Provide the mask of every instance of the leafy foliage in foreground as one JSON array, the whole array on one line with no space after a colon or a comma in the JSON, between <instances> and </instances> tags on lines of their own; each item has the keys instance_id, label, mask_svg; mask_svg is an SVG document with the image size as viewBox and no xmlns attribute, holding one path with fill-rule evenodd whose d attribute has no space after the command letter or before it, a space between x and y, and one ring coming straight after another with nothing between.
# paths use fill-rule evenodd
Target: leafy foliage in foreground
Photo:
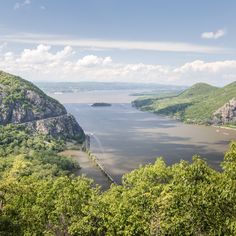
<instances>
[{"instance_id":1,"label":"leafy foliage in foreground","mask_svg":"<svg viewBox=\"0 0 236 236\"><path fill-rule=\"evenodd\" d=\"M232 143L230 149L226 154L222 165L223 171L219 172L209 167L206 162L195 156L191 164L185 161L167 167L163 160L159 159L152 165L146 165L124 176L122 186L113 185L105 192L101 192L98 187L92 187L92 181L84 177L75 177L66 175L62 172L56 174L52 171L47 172L46 165L55 165L49 161L49 157L21 154L15 157L1 158L0 199L0 235L107 235L236 235L236 143ZM56 164L57 168L63 169L60 165Z\"/></svg>"},{"instance_id":2,"label":"leafy foliage in foreground","mask_svg":"<svg viewBox=\"0 0 236 236\"><path fill-rule=\"evenodd\" d=\"M13 174L14 177L19 176L17 177L30 176L37 176L37 178L42 178L48 176L52 177L55 176L64 175L74 171L78 168L78 164L71 160L57 155L57 153L65 148L65 143L61 140L52 138L52 137L36 133L32 134L28 129L21 125L9 125L5 126L0 126L0 178L5 179L9 174Z\"/></svg>"},{"instance_id":3,"label":"leafy foliage in foreground","mask_svg":"<svg viewBox=\"0 0 236 236\"><path fill-rule=\"evenodd\" d=\"M157 114L161 114L177 118L181 120L189 123L193 123L204 124L212 123L212 116L215 111L226 103L231 99L235 97L236 91L236 81L222 88L219 88L202 83L199 83L194 85L177 96L168 97L164 98L149 98L145 97L134 101L133 104L139 109L153 112Z\"/></svg>"},{"instance_id":4,"label":"leafy foliage in foreground","mask_svg":"<svg viewBox=\"0 0 236 236\"><path fill-rule=\"evenodd\" d=\"M0 124L0 156L6 156L13 153L17 154L20 153L26 153L30 151L31 150L40 151L38 152L47 151L51 152L49 151L57 152L63 150L65 146L65 144L63 140L57 139L52 138L52 137L41 134L35 133L34 134L27 129L22 125L18 125L8 124L10 125L2 126Z\"/></svg>"}]
</instances>

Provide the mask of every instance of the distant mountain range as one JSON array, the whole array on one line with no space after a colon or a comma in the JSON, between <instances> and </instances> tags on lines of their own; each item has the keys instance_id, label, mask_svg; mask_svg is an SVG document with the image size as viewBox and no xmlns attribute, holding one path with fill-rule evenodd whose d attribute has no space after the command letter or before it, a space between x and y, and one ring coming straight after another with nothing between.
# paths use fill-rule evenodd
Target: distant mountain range
<instances>
[{"instance_id":1,"label":"distant mountain range","mask_svg":"<svg viewBox=\"0 0 236 236\"><path fill-rule=\"evenodd\" d=\"M48 93L75 93L81 91L85 91L106 90L145 90L152 91L159 90L157 91L164 90L176 90L180 91L187 88L186 86L180 86L166 85L151 83L132 83L110 82L50 82L37 82L36 85L42 89L44 91Z\"/></svg>"},{"instance_id":2,"label":"distant mountain range","mask_svg":"<svg viewBox=\"0 0 236 236\"><path fill-rule=\"evenodd\" d=\"M142 97L134 101L133 105L140 109L146 111L150 111L159 114L170 116L181 120L188 123L206 124L229 125L234 126L236 123L236 82L234 82L222 88L215 87L208 84L202 83L198 83L180 93L180 94L173 96L157 98L154 98L150 96Z\"/></svg>"}]
</instances>

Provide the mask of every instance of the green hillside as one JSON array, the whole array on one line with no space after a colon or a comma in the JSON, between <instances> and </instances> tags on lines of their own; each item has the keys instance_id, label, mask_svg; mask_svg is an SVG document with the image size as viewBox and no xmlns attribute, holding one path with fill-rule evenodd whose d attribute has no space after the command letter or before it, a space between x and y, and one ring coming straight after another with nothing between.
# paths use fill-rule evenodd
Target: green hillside
<instances>
[{"instance_id":1,"label":"green hillside","mask_svg":"<svg viewBox=\"0 0 236 236\"><path fill-rule=\"evenodd\" d=\"M211 124L214 112L221 107L231 99L236 96L236 81L222 88L218 88L204 83L198 83L189 88L177 96L170 97L166 98L160 98L156 99L150 98L140 98L133 102L134 106L142 110L149 111L153 112L157 114L161 114L173 117L189 123L207 124Z\"/></svg>"},{"instance_id":2,"label":"green hillside","mask_svg":"<svg viewBox=\"0 0 236 236\"><path fill-rule=\"evenodd\" d=\"M1 71L0 72L0 111L5 112L10 108L14 109L15 108L21 107L27 111L27 113L31 112L36 113L43 113L47 107L47 103L51 104L50 110L54 111L56 109L51 109L56 107L59 108L59 113L64 113L66 112L63 106L59 102L52 98L46 95L45 93L32 83L17 76ZM43 100L43 106L39 103Z\"/></svg>"},{"instance_id":3,"label":"green hillside","mask_svg":"<svg viewBox=\"0 0 236 236\"><path fill-rule=\"evenodd\" d=\"M204 96L209 93L218 89L218 88L205 83L199 83L195 84L181 93L180 96L180 97L187 98L193 97Z\"/></svg>"}]
</instances>

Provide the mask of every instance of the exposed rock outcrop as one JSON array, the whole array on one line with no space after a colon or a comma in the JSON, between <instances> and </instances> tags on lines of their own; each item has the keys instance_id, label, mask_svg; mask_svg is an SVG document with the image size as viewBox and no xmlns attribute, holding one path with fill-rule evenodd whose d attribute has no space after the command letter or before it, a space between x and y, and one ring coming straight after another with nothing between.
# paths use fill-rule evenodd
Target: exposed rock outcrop
<instances>
[{"instance_id":1,"label":"exposed rock outcrop","mask_svg":"<svg viewBox=\"0 0 236 236\"><path fill-rule=\"evenodd\" d=\"M73 116L69 114L65 114L60 116L48 118L47 119L35 120L36 121L24 123L26 127L35 132L37 132L55 137L60 137L66 139L74 139L78 141L84 141L85 137L83 130L79 125Z\"/></svg>"},{"instance_id":2,"label":"exposed rock outcrop","mask_svg":"<svg viewBox=\"0 0 236 236\"><path fill-rule=\"evenodd\" d=\"M85 136L83 131L73 116L68 114L64 106L54 99L48 96L36 86L29 82L19 77L0 71L0 125L15 124L24 124L34 132L37 132L50 135L54 137L61 137L67 139L75 139L79 141L84 141Z\"/></svg>"},{"instance_id":3,"label":"exposed rock outcrop","mask_svg":"<svg viewBox=\"0 0 236 236\"><path fill-rule=\"evenodd\" d=\"M4 125L9 123L13 123L17 124L46 118L59 116L67 113L65 107L57 101L49 97L36 87L28 82L23 83L23 79L19 85L14 83L9 85L2 85L0 80L0 125Z\"/></svg>"},{"instance_id":4,"label":"exposed rock outcrop","mask_svg":"<svg viewBox=\"0 0 236 236\"><path fill-rule=\"evenodd\" d=\"M232 99L221 107L215 112L214 112L213 116L213 120L215 124L223 124L232 123L236 122L236 98L234 98Z\"/></svg>"}]
</instances>

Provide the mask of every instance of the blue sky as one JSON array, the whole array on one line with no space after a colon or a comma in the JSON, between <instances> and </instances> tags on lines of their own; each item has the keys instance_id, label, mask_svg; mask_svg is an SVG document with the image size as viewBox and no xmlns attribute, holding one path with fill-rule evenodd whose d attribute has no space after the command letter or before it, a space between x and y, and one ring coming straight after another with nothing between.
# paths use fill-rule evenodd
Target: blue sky
<instances>
[{"instance_id":1,"label":"blue sky","mask_svg":"<svg viewBox=\"0 0 236 236\"><path fill-rule=\"evenodd\" d=\"M223 1L219 0L181 0L177 1L169 0L77 0L2 0L0 11L0 68L25 77L30 80L77 81L105 81L154 82L160 83L183 84L192 84L199 81L212 83L218 85L223 85L236 80L236 27L236 17L235 13L236 1L232 0Z\"/></svg>"}]
</instances>

